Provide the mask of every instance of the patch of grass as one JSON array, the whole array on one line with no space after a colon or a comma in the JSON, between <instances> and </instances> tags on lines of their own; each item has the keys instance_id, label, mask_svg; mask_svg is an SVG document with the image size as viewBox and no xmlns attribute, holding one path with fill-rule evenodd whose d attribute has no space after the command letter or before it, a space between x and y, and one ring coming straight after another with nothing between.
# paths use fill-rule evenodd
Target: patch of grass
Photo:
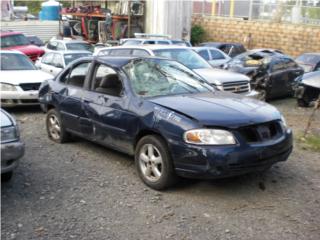
<instances>
[{"instance_id":1,"label":"patch of grass","mask_svg":"<svg viewBox=\"0 0 320 240\"><path fill-rule=\"evenodd\" d=\"M308 135L305 137L300 137L298 138L298 142L301 143L302 147L306 149L310 149L312 150L319 151L320 153L320 136L312 135Z\"/></svg>"}]
</instances>

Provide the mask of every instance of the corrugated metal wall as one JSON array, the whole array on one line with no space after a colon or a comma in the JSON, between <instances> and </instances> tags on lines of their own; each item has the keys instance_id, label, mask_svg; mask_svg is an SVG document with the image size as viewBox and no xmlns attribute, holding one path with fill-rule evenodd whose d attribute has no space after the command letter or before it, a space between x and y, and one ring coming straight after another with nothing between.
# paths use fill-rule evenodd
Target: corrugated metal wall
<instances>
[{"instance_id":1,"label":"corrugated metal wall","mask_svg":"<svg viewBox=\"0 0 320 240\"><path fill-rule=\"evenodd\" d=\"M21 21L3 22L2 20L1 25L1 30L11 30L21 32L25 34L26 35L35 35L39 37L42 41L47 41L53 37L59 34L59 22L57 21Z\"/></svg>"},{"instance_id":2,"label":"corrugated metal wall","mask_svg":"<svg viewBox=\"0 0 320 240\"><path fill-rule=\"evenodd\" d=\"M185 30L187 35L185 38L188 39L190 38L191 24L193 2L190 0L149 0L145 3L147 4L146 15L146 33L163 34L167 34L172 36L172 38L181 39Z\"/></svg>"}]
</instances>

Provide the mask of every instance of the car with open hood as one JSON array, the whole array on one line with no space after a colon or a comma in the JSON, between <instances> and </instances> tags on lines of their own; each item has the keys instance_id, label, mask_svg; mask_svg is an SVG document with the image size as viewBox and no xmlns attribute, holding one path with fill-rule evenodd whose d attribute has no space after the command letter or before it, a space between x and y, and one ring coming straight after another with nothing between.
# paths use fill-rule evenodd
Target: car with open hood
<instances>
[{"instance_id":1,"label":"car with open hood","mask_svg":"<svg viewBox=\"0 0 320 240\"><path fill-rule=\"evenodd\" d=\"M220 69L214 68L198 54L190 48L179 46L157 45L149 45L147 46L124 46L99 49L95 55L100 56L157 56L175 60L183 64L198 74L211 85L222 91L227 91L244 95L245 96L255 98L259 98L260 93L256 91L251 90L250 82L250 78L242 74L232 72Z\"/></svg>"},{"instance_id":2,"label":"car with open hood","mask_svg":"<svg viewBox=\"0 0 320 240\"><path fill-rule=\"evenodd\" d=\"M296 81L297 87L295 91L295 97L297 98L297 102L300 107L306 107L310 106L311 102L316 101L320 96L320 71L316 71L314 72L310 72L303 75L297 78Z\"/></svg>"},{"instance_id":3,"label":"car with open hood","mask_svg":"<svg viewBox=\"0 0 320 240\"><path fill-rule=\"evenodd\" d=\"M97 57L79 59L71 64L54 79L44 82L41 86L39 94L42 109L47 113L46 122L48 137L55 142L60 143L67 141L71 134L76 135L111 148L134 156L137 170L144 183L155 189L165 189L175 182L177 176L200 178L222 178L267 169L277 162L286 160L292 150L292 131L288 128L282 115L276 108L264 102L234 94L216 90L194 72L178 62L169 59L149 57Z\"/></svg>"},{"instance_id":4,"label":"car with open hood","mask_svg":"<svg viewBox=\"0 0 320 240\"><path fill-rule=\"evenodd\" d=\"M38 90L40 85L43 81L54 77L49 74L37 69L31 60L27 56L20 52L16 51L0 51L0 55L1 59L0 63L1 67L0 75L1 107L10 107L30 105L35 105L39 104L38 99Z\"/></svg>"},{"instance_id":5,"label":"car with open hood","mask_svg":"<svg viewBox=\"0 0 320 240\"><path fill-rule=\"evenodd\" d=\"M234 58L224 66L224 68L234 72L245 74L251 78L251 87L261 93L260 98L262 100L270 100L276 98L291 96L294 94L294 86L296 78L304 73L303 69L290 57L282 53L281 51L272 49L253 49L239 55Z\"/></svg>"}]
</instances>

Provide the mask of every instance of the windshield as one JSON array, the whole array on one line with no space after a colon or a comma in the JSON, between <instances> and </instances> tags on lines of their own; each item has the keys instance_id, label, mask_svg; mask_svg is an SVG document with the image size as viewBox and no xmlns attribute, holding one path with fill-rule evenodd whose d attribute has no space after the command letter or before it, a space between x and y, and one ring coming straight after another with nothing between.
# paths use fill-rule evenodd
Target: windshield
<instances>
[{"instance_id":1,"label":"windshield","mask_svg":"<svg viewBox=\"0 0 320 240\"><path fill-rule=\"evenodd\" d=\"M79 58L84 57L90 56L93 54L87 53L71 53L69 54L65 54L64 57L66 67L70 62L71 62Z\"/></svg>"},{"instance_id":2,"label":"windshield","mask_svg":"<svg viewBox=\"0 0 320 240\"><path fill-rule=\"evenodd\" d=\"M17 34L13 35L5 36L1 37L1 48L6 48L16 46L29 45L30 43L28 39L22 34Z\"/></svg>"},{"instance_id":3,"label":"windshield","mask_svg":"<svg viewBox=\"0 0 320 240\"><path fill-rule=\"evenodd\" d=\"M87 43L68 43L66 44L67 50L82 50L93 51L93 50L91 45Z\"/></svg>"},{"instance_id":4,"label":"windshield","mask_svg":"<svg viewBox=\"0 0 320 240\"><path fill-rule=\"evenodd\" d=\"M192 50L188 49L161 49L159 50L155 50L153 51L156 56L164 57L167 58L175 60L180 62L186 66L191 69L195 69L212 68L203 58Z\"/></svg>"},{"instance_id":5,"label":"windshield","mask_svg":"<svg viewBox=\"0 0 320 240\"><path fill-rule=\"evenodd\" d=\"M124 70L127 74L134 92L138 95L144 97L150 97L182 94L206 92L212 91L212 88L208 85L199 77L180 63L173 61L161 59L139 59L131 62L124 67Z\"/></svg>"},{"instance_id":6,"label":"windshield","mask_svg":"<svg viewBox=\"0 0 320 240\"><path fill-rule=\"evenodd\" d=\"M29 58L27 56L20 54L5 53L1 53L1 70L36 70L36 68Z\"/></svg>"}]
</instances>

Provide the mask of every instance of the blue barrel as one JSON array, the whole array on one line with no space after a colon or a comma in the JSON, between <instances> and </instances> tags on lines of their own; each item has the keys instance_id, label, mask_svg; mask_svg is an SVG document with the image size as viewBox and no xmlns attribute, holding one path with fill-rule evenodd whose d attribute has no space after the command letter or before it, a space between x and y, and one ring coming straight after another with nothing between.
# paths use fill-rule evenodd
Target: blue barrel
<instances>
[{"instance_id":1,"label":"blue barrel","mask_svg":"<svg viewBox=\"0 0 320 240\"><path fill-rule=\"evenodd\" d=\"M60 3L54 0L49 0L49 1L42 3L41 6L42 6L39 15L40 20L59 20L60 8Z\"/></svg>"}]
</instances>

